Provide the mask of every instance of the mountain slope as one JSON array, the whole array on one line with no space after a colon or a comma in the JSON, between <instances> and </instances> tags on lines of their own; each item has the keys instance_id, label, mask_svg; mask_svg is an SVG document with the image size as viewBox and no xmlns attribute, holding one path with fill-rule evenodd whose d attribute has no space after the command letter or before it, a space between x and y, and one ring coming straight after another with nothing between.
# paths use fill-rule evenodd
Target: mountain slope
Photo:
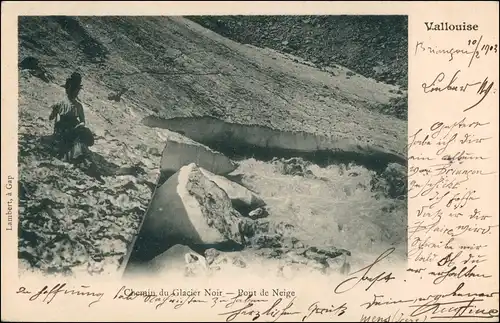
<instances>
[{"instance_id":1,"label":"mountain slope","mask_svg":"<svg viewBox=\"0 0 500 323\"><path fill-rule=\"evenodd\" d=\"M319 66L330 66L338 64L345 66L365 76L390 84L397 84L407 89L407 50L408 46L407 26L408 20L407 16L385 16L379 15L373 16L332 15L328 16L192 16L188 18L224 36L241 43L246 43L261 47L268 47L279 51L293 54L304 58L315 63Z\"/></svg>"}]
</instances>

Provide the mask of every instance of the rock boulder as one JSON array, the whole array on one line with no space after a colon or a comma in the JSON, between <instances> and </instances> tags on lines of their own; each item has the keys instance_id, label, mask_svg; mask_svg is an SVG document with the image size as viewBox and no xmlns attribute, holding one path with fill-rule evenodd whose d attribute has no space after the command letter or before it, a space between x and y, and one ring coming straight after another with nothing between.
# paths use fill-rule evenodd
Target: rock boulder
<instances>
[{"instance_id":1,"label":"rock boulder","mask_svg":"<svg viewBox=\"0 0 500 323\"><path fill-rule=\"evenodd\" d=\"M192 163L183 167L156 190L148 209L130 255L129 264L140 263L145 263L164 252L175 244L181 244L189 246L196 250L203 250L214 246L220 249L236 249L243 245L246 238L244 232L245 223L250 220L241 216L232 206L231 202L226 193L202 173L196 164Z\"/></svg>"},{"instance_id":2,"label":"rock boulder","mask_svg":"<svg viewBox=\"0 0 500 323\"><path fill-rule=\"evenodd\" d=\"M167 250L154 258L146 264L147 267L151 273L158 274L163 273L169 270L181 270L188 274L205 271L209 268L206 259L201 255L197 253L187 246L177 244Z\"/></svg>"},{"instance_id":3,"label":"rock boulder","mask_svg":"<svg viewBox=\"0 0 500 323\"><path fill-rule=\"evenodd\" d=\"M201 167L200 166L200 170L208 179L212 181L226 193L230 199L233 205L233 207L245 215L252 210L265 205L265 202L254 192L245 187L222 176L213 174L213 173Z\"/></svg>"}]
</instances>

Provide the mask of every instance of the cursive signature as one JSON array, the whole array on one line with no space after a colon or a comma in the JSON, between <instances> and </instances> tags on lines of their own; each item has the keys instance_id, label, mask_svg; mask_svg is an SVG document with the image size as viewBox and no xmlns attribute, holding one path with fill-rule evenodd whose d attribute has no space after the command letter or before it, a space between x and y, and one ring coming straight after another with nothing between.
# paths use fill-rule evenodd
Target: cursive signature
<instances>
[{"instance_id":1,"label":"cursive signature","mask_svg":"<svg viewBox=\"0 0 500 323\"><path fill-rule=\"evenodd\" d=\"M100 301L104 293L100 292L91 292L86 290L74 289L66 289L66 283L58 283L50 289L47 285L35 293L30 292L24 287L20 287L16 293L19 294L23 294L32 295L29 297L29 301L33 301L40 300L45 304L49 304L53 302L56 296L60 295L64 295L79 296L97 298L88 304L89 307L96 303ZM86 289L91 286L81 285L81 289Z\"/></svg>"},{"instance_id":2,"label":"cursive signature","mask_svg":"<svg viewBox=\"0 0 500 323\"><path fill-rule=\"evenodd\" d=\"M424 93L442 92L446 91L457 92L467 92L471 88L479 86L479 88L476 93L482 97L475 103L464 110L463 111L465 112L477 106L487 97L491 90L495 82L490 82L487 76L483 81L479 81L471 83L467 82L461 84L457 84L458 76L461 72L461 70L457 70L453 75L447 82L446 75L443 71L439 73L429 85L427 82L422 83L421 87L422 86Z\"/></svg>"},{"instance_id":3,"label":"cursive signature","mask_svg":"<svg viewBox=\"0 0 500 323\"><path fill-rule=\"evenodd\" d=\"M211 303L211 307L213 307L217 305L218 304L224 304L225 309L226 308L230 308L234 306L236 304L245 303L264 303L268 302L268 300L263 298L256 298L254 294L250 294L247 296L243 296L239 294L229 298L219 297L212 297Z\"/></svg>"},{"instance_id":4,"label":"cursive signature","mask_svg":"<svg viewBox=\"0 0 500 323\"><path fill-rule=\"evenodd\" d=\"M420 52L425 52L429 54L440 55L444 55L449 56L449 61L452 61L454 59L454 55L471 55L475 54L474 52L464 49L450 47L452 48L440 48L434 47L427 45L422 41L417 41L415 48L414 55L416 55Z\"/></svg>"},{"instance_id":5,"label":"cursive signature","mask_svg":"<svg viewBox=\"0 0 500 323\"><path fill-rule=\"evenodd\" d=\"M477 265L473 265L475 266L469 267L465 266L460 269L456 266L454 266L448 270L440 272L429 271L428 275L438 276L434 279L433 283L436 285L440 284L448 278L454 278L458 279L463 278L489 278L493 276L475 272L473 271L477 269Z\"/></svg>"},{"instance_id":6,"label":"cursive signature","mask_svg":"<svg viewBox=\"0 0 500 323\"><path fill-rule=\"evenodd\" d=\"M461 70L457 70L448 82L445 81L446 76L444 72L440 72L434 79L431 84L423 83L422 82L422 86L424 93L441 92L445 91L462 92L466 92L470 88L481 84L481 81L472 83L468 83L458 85L455 83L458 79L458 76Z\"/></svg>"},{"instance_id":7,"label":"cursive signature","mask_svg":"<svg viewBox=\"0 0 500 323\"><path fill-rule=\"evenodd\" d=\"M484 81L482 83L480 87L477 92L477 94L482 95L484 96L477 102L471 106L463 110L463 112L465 112L475 107L481 103L489 93L492 88L494 84L494 82L491 82L488 86L488 78L486 77Z\"/></svg>"},{"instance_id":8,"label":"cursive signature","mask_svg":"<svg viewBox=\"0 0 500 323\"><path fill-rule=\"evenodd\" d=\"M342 316L347 310L347 303L343 303L342 305L338 306L331 305L328 307L320 307L319 305L319 301L316 301L309 306L308 310L308 314L303 317L302 320L303 322L307 319L314 315L325 315L325 314L338 316Z\"/></svg>"},{"instance_id":9,"label":"cursive signature","mask_svg":"<svg viewBox=\"0 0 500 323\"><path fill-rule=\"evenodd\" d=\"M430 301L426 303L416 305L412 305L409 307L417 308L409 315L414 317L426 314L434 314L430 318L439 319L464 318L491 318L498 317L498 309L486 309L480 308L478 303L483 301L483 299L474 297L470 299L457 301L441 302Z\"/></svg>"},{"instance_id":10,"label":"cursive signature","mask_svg":"<svg viewBox=\"0 0 500 323\"><path fill-rule=\"evenodd\" d=\"M369 284L365 289L367 292L376 282L388 282L395 279L391 272L389 273L383 272L376 275L371 275L371 271L375 265L379 263L395 251L395 248L390 248L377 257L377 259L371 264L357 271L350 274L349 276L352 276L343 281L335 287L334 292L338 294L344 293L352 289L362 282L368 282ZM362 276L356 275L356 274L363 272Z\"/></svg>"},{"instance_id":11,"label":"cursive signature","mask_svg":"<svg viewBox=\"0 0 500 323\"><path fill-rule=\"evenodd\" d=\"M283 299L279 298L268 308L264 310L255 309L254 307L256 303L248 303L244 306L240 308L219 314L220 316L227 315L226 322L229 322L234 320L241 315L242 316L250 316L252 321L255 321L262 317L271 317L273 322L278 320L282 316L286 316L297 315L301 312L292 312L288 310L293 306L295 298L294 298L289 300L289 301L286 305L282 306Z\"/></svg>"}]
</instances>

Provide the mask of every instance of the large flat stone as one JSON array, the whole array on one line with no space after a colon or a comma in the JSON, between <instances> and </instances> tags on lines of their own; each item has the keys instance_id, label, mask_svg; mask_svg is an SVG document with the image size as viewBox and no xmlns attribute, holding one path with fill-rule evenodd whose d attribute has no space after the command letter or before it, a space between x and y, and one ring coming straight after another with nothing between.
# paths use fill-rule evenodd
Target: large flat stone
<instances>
[{"instance_id":1,"label":"large flat stone","mask_svg":"<svg viewBox=\"0 0 500 323\"><path fill-rule=\"evenodd\" d=\"M237 168L237 165L226 156L203 145L187 139L184 141L177 141L170 139L167 140L162 155L160 168L163 178L167 178L176 172L184 166L194 163L215 174L228 174Z\"/></svg>"},{"instance_id":2,"label":"large flat stone","mask_svg":"<svg viewBox=\"0 0 500 323\"><path fill-rule=\"evenodd\" d=\"M228 195L212 181L205 176L195 164L193 163L183 167L160 186L156 190L144 219L131 253L129 263L146 263L176 244L182 244L191 247L195 250L201 250L212 247L221 248L237 248L245 242L245 236L241 233L242 223L249 220L241 216L233 207Z\"/></svg>"}]
</instances>

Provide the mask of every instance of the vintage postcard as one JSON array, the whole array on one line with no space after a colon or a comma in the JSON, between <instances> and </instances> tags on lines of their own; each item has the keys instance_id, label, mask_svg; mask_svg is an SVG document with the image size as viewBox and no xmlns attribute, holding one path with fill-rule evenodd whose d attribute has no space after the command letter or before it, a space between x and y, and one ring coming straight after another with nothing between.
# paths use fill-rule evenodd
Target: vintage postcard
<instances>
[{"instance_id":1,"label":"vintage postcard","mask_svg":"<svg viewBox=\"0 0 500 323\"><path fill-rule=\"evenodd\" d=\"M498 2L299 1L157 2L8 2L2 2L2 119L1 213L2 321L187 321L232 322L328 321L373 322L460 321L493 322L499 319L498 207L499 30Z\"/></svg>"}]
</instances>

